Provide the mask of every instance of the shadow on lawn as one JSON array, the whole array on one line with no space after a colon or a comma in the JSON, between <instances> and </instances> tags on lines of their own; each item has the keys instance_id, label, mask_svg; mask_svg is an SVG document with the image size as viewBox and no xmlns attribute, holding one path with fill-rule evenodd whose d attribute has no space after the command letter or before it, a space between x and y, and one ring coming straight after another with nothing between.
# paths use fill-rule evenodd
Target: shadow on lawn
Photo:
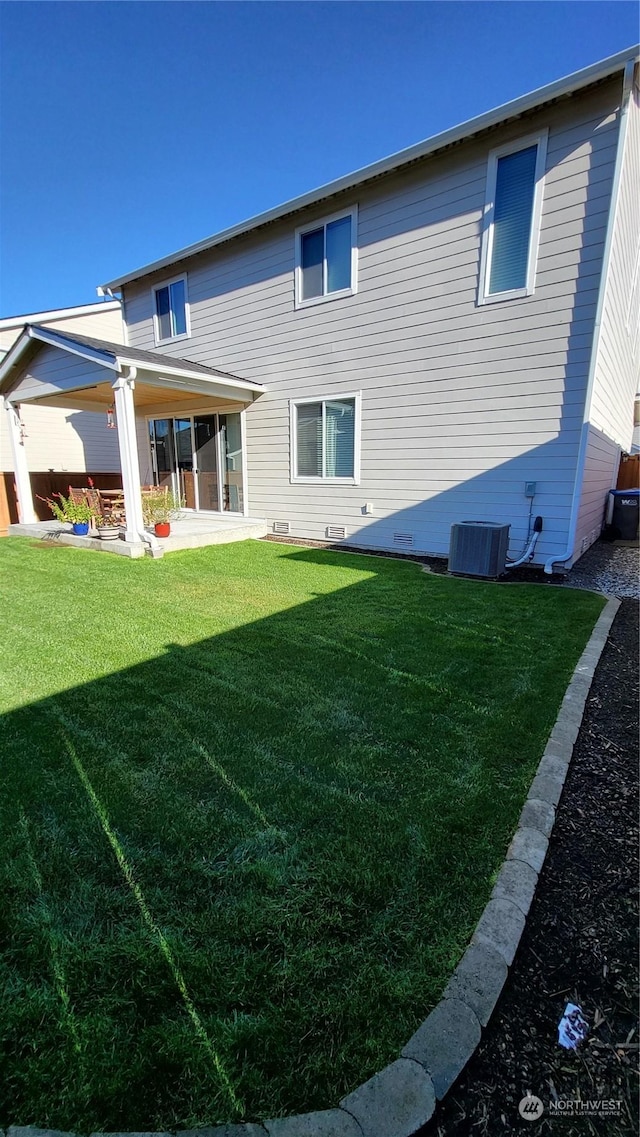
<instances>
[{"instance_id":1,"label":"shadow on lawn","mask_svg":"<svg viewBox=\"0 0 640 1137\"><path fill-rule=\"evenodd\" d=\"M437 998L483 907L566 683L600 605L590 594L519 588L496 590L485 585L425 576L416 565L307 550L286 553L284 571L294 574L312 562L358 569L359 582L187 647L169 645L164 655L17 710L5 717L7 786L3 804L5 902L0 923L4 983L2 1122L81 1129L163 1129L327 1107L394 1057Z\"/></svg>"}]
</instances>

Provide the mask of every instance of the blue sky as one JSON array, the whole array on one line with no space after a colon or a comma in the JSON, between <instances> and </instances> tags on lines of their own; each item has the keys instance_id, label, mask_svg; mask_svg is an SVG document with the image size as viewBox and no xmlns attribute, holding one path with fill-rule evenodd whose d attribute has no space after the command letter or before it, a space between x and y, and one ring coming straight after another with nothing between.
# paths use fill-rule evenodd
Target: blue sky
<instances>
[{"instance_id":1,"label":"blue sky","mask_svg":"<svg viewBox=\"0 0 640 1137\"><path fill-rule=\"evenodd\" d=\"M636 2L587 0L392 2L172 2L1 2L2 37L0 122L3 184L0 229L0 315L94 302L96 285L195 241L629 46L639 37Z\"/></svg>"}]
</instances>

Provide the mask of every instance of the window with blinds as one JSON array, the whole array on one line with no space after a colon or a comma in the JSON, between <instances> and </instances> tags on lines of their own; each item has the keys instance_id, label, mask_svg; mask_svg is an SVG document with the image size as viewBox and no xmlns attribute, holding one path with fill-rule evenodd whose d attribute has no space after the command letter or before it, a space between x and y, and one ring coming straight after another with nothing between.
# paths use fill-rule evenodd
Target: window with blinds
<instances>
[{"instance_id":1,"label":"window with blinds","mask_svg":"<svg viewBox=\"0 0 640 1137\"><path fill-rule=\"evenodd\" d=\"M344 478L353 480L356 475L356 397L330 399L292 404L292 424L295 446L292 473L295 478L339 479Z\"/></svg>"},{"instance_id":2,"label":"window with blinds","mask_svg":"<svg viewBox=\"0 0 640 1137\"><path fill-rule=\"evenodd\" d=\"M520 297L533 293L535 265L539 233L542 198L542 186L546 149L546 135L495 150L490 154L487 180L486 225L483 242L480 296L480 302Z\"/></svg>"}]
</instances>

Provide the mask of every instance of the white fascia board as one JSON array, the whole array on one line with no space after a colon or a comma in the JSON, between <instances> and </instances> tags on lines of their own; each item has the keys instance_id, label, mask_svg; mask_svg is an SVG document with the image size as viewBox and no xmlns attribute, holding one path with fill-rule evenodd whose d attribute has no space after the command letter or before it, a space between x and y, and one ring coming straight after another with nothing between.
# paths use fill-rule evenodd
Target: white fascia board
<instances>
[{"instance_id":1,"label":"white fascia board","mask_svg":"<svg viewBox=\"0 0 640 1137\"><path fill-rule=\"evenodd\" d=\"M167 374L159 370L149 370L136 364L138 381L148 386L190 394L202 395L207 397L224 398L245 403L252 402L255 393L262 393L266 388L246 385L240 380L236 383L220 380L214 376L208 377L204 375L175 371Z\"/></svg>"},{"instance_id":2,"label":"white fascia board","mask_svg":"<svg viewBox=\"0 0 640 1137\"><path fill-rule=\"evenodd\" d=\"M391 172L402 166L423 158L447 146L455 144L508 120L526 113L552 100L570 95L585 87L623 71L629 61L637 61L640 45L635 45L625 50L441 133L276 207L115 279L100 287L106 289L120 289L123 285L175 264L323 200L346 190L356 188L364 182Z\"/></svg>"},{"instance_id":3,"label":"white fascia board","mask_svg":"<svg viewBox=\"0 0 640 1137\"><path fill-rule=\"evenodd\" d=\"M8 375L13 368L20 360L25 353L31 341L29 333L25 330L18 338L7 352L0 363L0 391L4 393L5 389L10 389L10 384L6 381Z\"/></svg>"},{"instance_id":4,"label":"white fascia board","mask_svg":"<svg viewBox=\"0 0 640 1137\"><path fill-rule=\"evenodd\" d=\"M51 321L60 320L77 316L96 314L103 311L113 311L121 309L121 301L116 299L108 302L90 304L55 310L49 310L10 317L0 318L0 331L10 330L14 328L18 329L27 323L39 323L43 321Z\"/></svg>"},{"instance_id":5,"label":"white fascia board","mask_svg":"<svg viewBox=\"0 0 640 1137\"><path fill-rule=\"evenodd\" d=\"M55 398L59 395L65 397L87 390L93 390L106 384L112 386L108 376L96 383L95 379L88 378L84 380L60 380L54 384L49 382L42 382L32 385L27 394L9 390L5 395L5 402L16 404L38 402L47 398Z\"/></svg>"},{"instance_id":6,"label":"white fascia board","mask_svg":"<svg viewBox=\"0 0 640 1137\"><path fill-rule=\"evenodd\" d=\"M118 369L118 359L112 352L104 351L81 344L73 340L73 334L68 332L58 332L40 327L36 328L28 327L28 333L30 337L65 351L114 370Z\"/></svg>"},{"instance_id":7,"label":"white fascia board","mask_svg":"<svg viewBox=\"0 0 640 1137\"><path fill-rule=\"evenodd\" d=\"M165 364L155 366L137 359L129 358L125 355L118 355L117 359L118 369L122 371L122 367L131 367L136 369L138 375L149 374L156 376L162 382L164 376L168 377L166 381L171 386L170 377L200 382L206 384L216 383L216 385L251 392L263 393L266 389L263 384L256 383L237 377L229 377L215 374L209 375L199 371L192 371L179 366L172 367ZM145 377L144 382L150 382Z\"/></svg>"}]
</instances>

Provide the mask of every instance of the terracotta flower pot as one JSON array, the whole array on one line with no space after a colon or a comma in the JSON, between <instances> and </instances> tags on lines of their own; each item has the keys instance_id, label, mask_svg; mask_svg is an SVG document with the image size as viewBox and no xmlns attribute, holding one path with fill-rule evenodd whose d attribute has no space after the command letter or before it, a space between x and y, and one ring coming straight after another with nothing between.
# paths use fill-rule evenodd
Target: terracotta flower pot
<instances>
[{"instance_id":1,"label":"terracotta flower pot","mask_svg":"<svg viewBox=\"0 0 640 1137\"><path fill-rule=\"evenodd\" d=\"M155 535L160 538L167 538L170 534L170 522L157 522L155 525Z\"/></svg>"}]
</instances>

